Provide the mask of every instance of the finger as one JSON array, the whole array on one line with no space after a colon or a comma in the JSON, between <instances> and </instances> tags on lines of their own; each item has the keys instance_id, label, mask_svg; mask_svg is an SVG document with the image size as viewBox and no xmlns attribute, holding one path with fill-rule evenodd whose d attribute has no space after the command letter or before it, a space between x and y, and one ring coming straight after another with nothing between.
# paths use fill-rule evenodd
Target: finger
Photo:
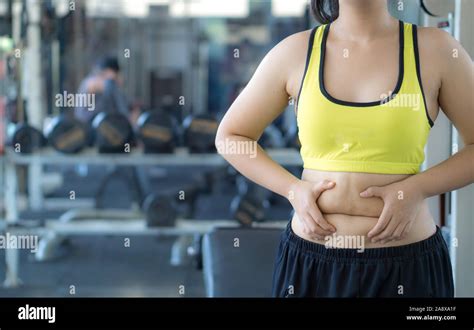
<instances>
[{"instance_id":1,"label":"finger","mask_svg":"<svg viewBox=\"0 0 474 330\"><path fill-rule=\"evenodd\" d=\"M312 237L314 237L321 240L325 238L324 237L331 235L331 233L323 230L322 228L312 221L313 220L308 219L309 224L308 225L310 231L309 235Z\"/></svg>"},{"instance_id":2,"label":"finger","mask_svg":"<svg viewBox=\"0 0 474 330\"><path fill-rule=\"evenodd\" d=\"M331 233L336 231L336 228L326 220L320 211L317 207L315 207L308 210L308 211L310 215L317 224L323 229Z\"/></svg>"},{"instance_id":3,"label":"finger","mask_svg":"<svg viewBox=\"0 0 474 330\"><path fill-rule=\"evenodd\" d=\"M389 237L385 239L386 240L382 243L386 243L392 241L397 241L401 239L401 234L407 223L408 222L399 222L395 227L395 228ZM393 221L395 220L392 218L392 222L397 223L397 221Z\"/></svg>"},{"instance_id":4,"label":"finger","mask_svg":"<svg viewBox=\"0 0 474 330\"><path fill-rule=\"evenodd\" d=\"M402 234L408 223L408 222L406 223L400 223L395 230L392 235L394 240L398 240L397 241L402 239Z\"/></svg>"},{"instance_id":5,"label":"finger","mask_svg":"<svg viewBox=\"0 0 474 330\"><path fill-rule=\"evenodd\" d=\"M378 241L382 244L386 244L393 241L398 241L400 240L399 235L398 237L396 233L397 229L401 226L398 226L392 233L389 237L384 239L380 241Z\"/></svg>"},{"instance_id":6,"label":"finger","mask_svg":"<svg viewBox=\"0 0 474 330\"><path fill-rule=\"evenodd\" d=\"M386 206L385 206L376 224L368 234L368 237L371 238L379 234L384 230L388 223L391 217L391 215L388 207Z\"/></svg>"},{"instance_id":7,"label":"finger","mask_svg":"<svg viewBox=\"0 0 474 330\"><path fill-rule=\"evenodd\" d=\"M313 188L313 192L318 198L323 191L334 188L335 184L335 182L333 181L326 180L316 183Z\"/></svg>"},{"instance_id":8,"label":"finger","mask_svg":"<svg viewBox=\"0 0 474 330\"><path fill-rule=\"evenodd\" d=\"M367 189L360 193L360 197L366 198L371 197L382 197L382 191L381 187L372 186L372 187L367 188Z\"/></svg>"},{"instance_id":9,"label":"finger","mask_svg":"<svg viewBox=\"0 0 474 330\"><path fill-rule=\"evenodd\" d=\"M309 234L312 236L316 236L318 239L322 239L326 236L332 234L328 231L326 231L317 224L312 218L309 214L305 217L305 221L308 228L310 232Z\"/></svg>"},{"instance_id":10,"label":"finger","mask_svg":"<svg viewBox=\"0 0 474 330\"><path fill-rule=\"evenodd\" d=\"M374 236L372 239L373 242L380 242L384 244L388 241L390 241L393 237L393 233L399 224L399 223L396 218L392 217L385 229L378 235Z\"/></svg>"}]
</instances>

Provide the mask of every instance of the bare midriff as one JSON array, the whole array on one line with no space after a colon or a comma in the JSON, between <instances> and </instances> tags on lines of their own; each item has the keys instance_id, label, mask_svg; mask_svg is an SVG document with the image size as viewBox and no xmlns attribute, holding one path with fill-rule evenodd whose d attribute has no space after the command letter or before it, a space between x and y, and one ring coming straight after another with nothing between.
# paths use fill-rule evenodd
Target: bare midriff
<instances>
[{"instance_id":1,"label":"bare midriff","mask_svg":"<svg viewBox=\"0 0 474 330\"><path fill-rule=\"evenodd\" d=\"M335 187L322 193L316 202L325 219L337 229L335 235L342 236L363 236L364 248L374 248L405 245L423 240L433 235L437 229L428 208L427 202L424 201L410 231L405 237L399 240L393 240L384 244L378 242L373 244L366 234L376 225L384 205L383 200L377 197L363 198L358 195L370 186L384 186L405 179L409 175L396 175L361 173L321 171L305 169L302 176L302 180L313 182L328 180L335 182ZM304 233L302 224L294 214L291 226L296 235L313 242L325 245L326 240L318 240Z\"/></svg>"}]
</instances>

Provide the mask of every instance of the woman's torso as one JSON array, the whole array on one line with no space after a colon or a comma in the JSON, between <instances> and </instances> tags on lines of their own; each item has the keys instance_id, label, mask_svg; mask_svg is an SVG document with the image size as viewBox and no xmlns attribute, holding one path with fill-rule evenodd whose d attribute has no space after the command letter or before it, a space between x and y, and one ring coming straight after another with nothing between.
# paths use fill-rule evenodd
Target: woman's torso
<instances>
[{"instance_id":1,"label":"woman's torso","mask_svg":"<svg viewBox=\"0 0 474 330\"><path fill-rule=\"evenodd\" d=\"M334 188L323 192L317 200L317 204L326 220L332 224L337 229L336 236L364 236L364 248L387 246L404 245L425 239L435 233L435 226L426 202L424 201L411 230L405 238L398 241L392 241L383 245L379 243L371 243L366 234L375 226L383 208L383 201L378 198L362 198L358 194L370 186L383 186L403 179L407 175L397 175L319 171L313 170L304 170L302 179L311 182L318 182L324 180L333 180L336 184ZM302 224L298 221L292 221L293 232L304 238L325 245L325 240L316 240L303 232ZM292 220L297 220L296 212Z\"/></svg>"},{"instance_id":2,"label":"woman's torso","mask_svg":"<svg viewBox=\"0 0 474 330\"><path fill-rule=\"evenodd\" d=\"M380 99L381 95L393 89L398 77L397 54L398 50L398 35L394 33L369 41L360 42L356 41L339 40L337 34L333 34L328 37L326 45L326 58L324 66L324 75L325 87L330 94L338 99L359 102L365 102ZM382 186L407 178L407 174L381 174L350 172L336 172L305 169L301 178L307 181L316 182L327 179L336 182L335 188L323 192L316 202L325 218L337 228L336 235L365 235L374 227L383 208L383 201L378 198L362 198L358 194L370 186ZM419 50L421 66L421 74L429 117L434 120L438 112L438 104L439 74L436 70L436 63L430 63L430 57L426 56L430 43L423 38L424 31L419 28ZM365 236L365 248L384 246L404 245L425 239L435 233L435 225L425 200L413 225L413 228L404 239L383 244L373 243ZM307 42L311 32L307 31L301 34L301 46L295 59L295 69L287 84L288 93L297 100L305 67ZM325 241L319 241L305 234L299 221L292 221L292 228L296 234L308 240L323 244ZM343 55L344 60L336 58ZM292 220L297 220L296 213Z\"/></svg>"}]
</instances>

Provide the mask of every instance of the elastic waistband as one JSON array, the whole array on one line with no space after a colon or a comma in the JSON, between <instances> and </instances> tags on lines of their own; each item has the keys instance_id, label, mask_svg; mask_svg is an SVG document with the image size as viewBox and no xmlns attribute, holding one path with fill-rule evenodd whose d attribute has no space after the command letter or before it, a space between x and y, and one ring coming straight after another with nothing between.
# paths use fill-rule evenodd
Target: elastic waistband
<instances>
[{"instance_id":1,"label":"elastic waistband","mask_svg":"<svg viewBox=\"0 0 474 330\"><path fill-rule=\"evenodd\" d=\"M390 247L361 249L357 248L331 248L324 245L312 242L304 239L296 235L292 229L290 220L283 235L282 239L302 253L308 254L320 259L343 260L345 259L353 261L355 259L362 261L378 260L387 258L394 259L400 258L403 259L417 257L426 253L442 248L448 249L440 229L437 225L435 234L424 240L406 245Z\"/></svg>"}]
</instances>

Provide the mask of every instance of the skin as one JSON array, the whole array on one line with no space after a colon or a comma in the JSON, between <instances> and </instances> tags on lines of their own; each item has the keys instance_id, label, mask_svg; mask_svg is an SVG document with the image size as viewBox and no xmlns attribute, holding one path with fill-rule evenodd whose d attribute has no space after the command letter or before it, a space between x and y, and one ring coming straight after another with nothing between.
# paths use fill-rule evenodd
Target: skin
<instances>
[{"instance_id":1,"label":"skin","mask_svg":"<svg viewBox=\"0 0 474 330\"><path fill-rule=\"evenodd\" d=\"M242 174L251 180L287 198L295 210L295 215L292 220L292 228L297 235L314 242L324 244L324 237L332 234L343 235L364 235L366 248L403 245L422 240L432 235L435 231L434 221L427 207L426 198L457 189L474 182L474 100L472 94L474 87L473 65L469 56L459 43L448 34L436 28L419 28L418 37L422 80L428 111L433 121L437 118L439 106L457 129L465 146L445 161L421 173L414 175L389 175L366 173L334 172L305 169L301 178L297 178L271 159L261 147L257 146L256 158L244 153L229 153L219 149L220 154ZM389 15L385 0L340 0L340 17L332 24L327 43L325 70L325 85L330 94L337 98L348 101L363 102L378 100L395 86L398 73L398 22ZM303 31L287 38L274 47L261 62L251 80L229 109L220 124L216 139L217 146L230 141L249 144L256 143L266 127L283 112L290 98L297 99L305 65L308 40L310 31ZM339 60L345 49L349 49L349 57L343 61ZM399 198L401 191L404 198Z\"/></svg>"}]
</instances>

